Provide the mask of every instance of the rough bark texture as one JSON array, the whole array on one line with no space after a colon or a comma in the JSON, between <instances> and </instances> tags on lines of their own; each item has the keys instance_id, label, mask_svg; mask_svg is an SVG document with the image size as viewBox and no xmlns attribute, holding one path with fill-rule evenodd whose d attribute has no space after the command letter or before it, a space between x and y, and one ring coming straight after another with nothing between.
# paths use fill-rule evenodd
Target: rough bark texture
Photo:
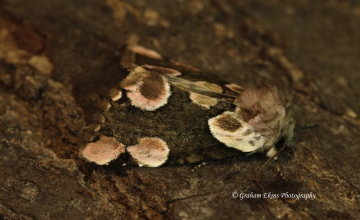
<instances>
[{"instance_id":1,"label":"rough bark texture","mask_svg":"<svg viewBox=\"0 0 360 220\"><path fill-rule=\"evenodd\" d=\"M272 1L266 0L240 1L191 0L187 1L138 1L106 0L102 1L74 0L31 1L3 0L0 5L0 218L9 219L259 219L360 219L360 213L360 149L359 90L360 73L360 5L354 1ZM254 176L266 159L263 155L253 155L235 163L211 164L192 174L190 166L150 168L104 167L86 163L77 155L84 142L87 109L90 101L84 99L85 95L116 82L119 63L118 51L128 42L135 42L158 51L163 54L219 76L225 80L242 86L268 84L274 84L292 100L295 117L299 124L316 123L316 127L297 130L296 147L286 150L278 157L287 181L278 176L273 162L266 168L261 177L261 183L266 193L316 193L315 200L232 198L232 193L263 193L254 183Z\"/></svg>"}]
</instances>

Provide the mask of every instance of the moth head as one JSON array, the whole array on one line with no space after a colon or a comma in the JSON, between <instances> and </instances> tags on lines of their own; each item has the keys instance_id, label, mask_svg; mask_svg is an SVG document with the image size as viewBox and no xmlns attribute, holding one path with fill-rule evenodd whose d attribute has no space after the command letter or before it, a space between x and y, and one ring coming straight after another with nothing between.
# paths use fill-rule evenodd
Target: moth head
<instances>
[{"instance_id":1,"label":"moth head","mask_svg":"<svg viewBox=\"0 0 360 220\"><path fill-rule=\"evenodd\" d=\"M282 137L285 137L289 140L293 137L294 121L292 117L292 113L289 109L289 104L285 98L275 87L269 86L262 86L264 87L246 89L242 90L236 98L235 97L234 103L237 107L235 112L225 112L215 117L211 118L208 122L210 130L215 138L226 145L226 146L235 148L244 152L261 151L267 150L273 147L276 142Z\"/></svg>"},{"instance_id":2,"label":"moth head","mask_svg":"<svg viewBox=\"0 0 360 220\"><path fill-rule=\"evenodd\" d=\"M133 105L143 110L153 111L163 106L167 103L169 96L171 95L170 86L165 77L155 71L151 71L147 70L139 66L134 69L131 72L121 83L121 87L127 91L127 95Z\"/></svg>"},{"instance_id":3,"label":"moth head","mask_svg":"<svg viewBox=\"0 0 360 220\"><path fill-rule=\"evenodd\" d=\"M167 161L169 152L169 149L166 143L166 142L159 138L149 138L145 137L147 138L141 138L138 144L133 146L128 147L127 150L134 159L138 162L140 166L156 167L160 166Z\"/></svg>"},{"instance_id":4,"label":"moth head","mask_svg":"<svg viewBox=\"0 0 360 220\"><path fill-rule=\"evenodd\" d=\"M290 109L290 103L286 100L285 96L278 91L276 87L267 85L257 88L244 89L235 100L234 103L237 107L237 112L240 118L241 118L253 127L255 131L265 136L267 140L265 144L266 147L270 147L282 137L286 137L289 141L293 135L293 130L295 126L295 122L293 118L292 112Z\"/></svg>"}]
</instances>

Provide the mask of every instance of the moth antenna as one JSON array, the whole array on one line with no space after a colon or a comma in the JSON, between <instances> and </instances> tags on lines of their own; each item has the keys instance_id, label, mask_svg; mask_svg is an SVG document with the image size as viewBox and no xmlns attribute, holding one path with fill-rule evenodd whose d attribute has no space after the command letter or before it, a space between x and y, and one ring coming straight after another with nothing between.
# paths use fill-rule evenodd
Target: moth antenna
<instances>
[{"instance_id":1,"label":"moth antenna","mask_svg":"<svg viewBox=\"0 0 360 220\"><path fill-rule=\"evenodd\" d=\"M280 154L287 145L287 140L282 147L277 153L267 160L257 173L256 176L256 180L255 178L256 184L259 188L263 190L263 188L260 184L259 179L261 173L266 166Z\"/></svg>"},{"instance_id":2,"label":"moth antenna","mask_svg":"<svg viewBox=\"0 0 360 220\"><path fill-rule=\"evenodd\" d=\"M212 164L220 164L222 165L230 163L234 163L238 162L242 160L241 156L233 158L227 158L223 160L213 161L207 161L207 162L205 161L193 167L193 170L192 168L191 172L195 172L204 167L205 166Z\"/></svg>"},{"instance_id":3,"label":"moth antenna","mask_svg":"<svg viewBox=\"0 0 360 220\"><path fill-rule=\"evenodd\" d=\"M199 164L192 168L191 172L193 172L193 173L205 166L209 164L207 162L203 162Z\"/></svg>"},{"instance_id":4,"label":"moth antenna","mask_svg":"<svg viewBox=\"0 0 360 220\"><path fill-rule=\"evenodd\" d=\"M280 163L276 160L276 166L279 177L285 182L288 182L288 180L282 171Z\"/></svg>"},{"instance_id":5,"label":"moth antenna","mask_svg":"<svg viewBox=\"0 0 360 220\"><path fill-rule=\"evenodd\" d=\"M316 123L307 123L305 124L298 124L295 129L297 130L301 130L311 128L316 127L319 125Z\"/></svg>"}]
</instances>

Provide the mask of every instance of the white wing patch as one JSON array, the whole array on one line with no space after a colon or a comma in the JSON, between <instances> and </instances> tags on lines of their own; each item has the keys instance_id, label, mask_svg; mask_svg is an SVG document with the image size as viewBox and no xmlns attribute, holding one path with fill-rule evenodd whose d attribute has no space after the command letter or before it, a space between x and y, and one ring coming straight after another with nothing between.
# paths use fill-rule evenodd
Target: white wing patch
<instances>
[{"instance_id":1,"label":"white wing patch","mask_svg":"<svg viewBox=\"0 0 360 220\"><path fill-rule=\"evenodd\" d=\"M209 119L208 122L210 130L213 136L219 141L225 144L226 146L234 148L244 152L252 152L262 148L265 143L265 137L259 133L255 131L253 127L239 118L237 114L233 112L226 111L220 115Z\"/></svg>"}]
</instances>

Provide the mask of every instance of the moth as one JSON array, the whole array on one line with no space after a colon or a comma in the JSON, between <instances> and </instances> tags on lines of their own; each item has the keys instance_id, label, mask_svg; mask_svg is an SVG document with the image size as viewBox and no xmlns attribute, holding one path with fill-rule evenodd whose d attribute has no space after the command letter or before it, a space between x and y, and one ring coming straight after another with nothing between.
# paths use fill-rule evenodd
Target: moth
<instances>
[{"instance_id":1,"label":"moth","mask_svg":"<svg viewBox=\"0 0 360 220\"><path fill-rule=\"evenodd\" d=\"M295 125L289 101L273 86L266 85L259 88L244 88L235 84L229 84L220 80L209 74L203 74L196 68L167 58L152 50L136 45L131 45L124 49L121 56L119 73L121 77L120 82L114 82L114 86L106 91L103 99L98 102L97 106L100 110L94 115L91 124L87 127L91 137L84 145L80 151L81 156L91 162L104 166L114 160L122 164L137 164L141 166L157 167L164 164L173 165L178 164L197 163L208 160L216 160L237 156L242 152L250 153L259 152L266 152L268 157L272 157L277 153L275 145L281 138L291 142Z\"/></svg>"}]
</instances>

